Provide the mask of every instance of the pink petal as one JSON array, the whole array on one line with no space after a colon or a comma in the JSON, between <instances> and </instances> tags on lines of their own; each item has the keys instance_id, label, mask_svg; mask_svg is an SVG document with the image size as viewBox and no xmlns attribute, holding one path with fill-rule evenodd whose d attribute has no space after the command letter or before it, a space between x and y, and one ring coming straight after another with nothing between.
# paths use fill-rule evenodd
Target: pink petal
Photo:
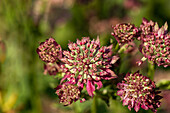
<instances>
[{"instance_id":1,"label":"pink petal","mask_svg":"<svg viewBox=\"0 0 170 113\"><path fill-rule=\"evenodd\" d=\"M83 89L84 85L84 83L82 82L78 82L77 85L81 88Z\"/></svg>"},{"instance_id":2,"label":"pink petal","mask_svg":"<svg viewBox=\"0 0 170 113\"><path fill-rule=\"evenodd\" d=\"M62 83L64 84L75 84L75 82L71 81L67 81L67 82Z\"/></svg>"},{"instance_id":3,"label":"pink petal","mask_svg":"<svg viewBox=\"0 0 170 113\"><path fill-rule=\"evenodd\" d=\"M108 74L115 78L118 76L111 70L110 69L106 69L106 72L108 72Z\"/></svg>"},{"instance_id":4,"label":"pink petal","mask_svg":"<svg viewBox=\"0 0 170 113\"><path fill-rule=\"evenodd\" d=\"M135 103L135 107L134 108L136 112L138 112L140 108L140 104L139 103Z\"/></svg>"},{"instance_id":5,"label":"pink petal","mask_svg":"<svg viewBox=\"0 0 170 113\"><path fill-rule=\"evenodd\" d=\"M81 41L78 39L77 40L77 43L79 46Z\"/></svg>"},{"instance_id":6,"label":"pink petal","mask_svg":"<svg viewBox=\"0 0 170 113\"><path fill-rule=\"evenodd\" d=\"M108 56L111 56L112 54L112 49L113 45L111 45L107 47L107 51L109 51Z\"/></svg>"},{"instance_id":7,"label":"pink petal","mask_svg":"<svg viewBox=\"0 0 170 113\"><path fill-rule=\"evenodd\" d=\"M134 107L134 103L135 103L134 99L131 99L131 103L132 107Z\"/></svg>"},{"instance_id":8,"label":"pink petal","mask_svg":"<svg viewBox=\"0 0 170 113\"><path fill-rule=\"evenodd\" d=\"M111 62L111 64L113 64L120 58L117 56L113 56Z\"/></svg>"},{"instance_id":9,"label":"pink petal","mask_svg":"<svg viewBox=\"0 0 170 113\"><path fill-rule=\"evenodd\" d=\"M97 45L100 45L100 42L99 37L97 37L96 42Z\"/></svg>"},{"instance_id":10,"label":"pink petal","mask_svg":"<svg viewBox=\"0 0 170 113\"><path fill-rule=\"evenodd\" d=\"M103 85L101 81L97 81L99 82L95 82L93 83L97 84L97 89L100 90L98 89L102 88Z\"/></svg>"},{"instance_id":11,"label":"pink petal","mask_svg":"<svg viewBox=\"0 0 170 113\"><path fill-rule=\"evenodd\" d=\"M60 84L71 75L69 73L67 76L67 74L61 79Z\"/></svg>"},{"instance_id":12,"label":"pink petal","mask_svg":"<svg viewBox=\"0 0 170 113\"><path fill-rule=\"evenodd\" d=\"M87 80L87 83L86 88L89 95L91 96L95 95L93 93L94 90L95 92L95 85L91 82L93 81Z\"/></svg>"},{"instance_id":13,"label":"pink petal","mask_svg":"<svg viewBox=\"0 0 170 113\"><path fill-rule=\"evenodd\" d=\"M130 105L128 105L128 109L131 111L132 106Z\"/></svg>"},{"instance_id":14,"label":"pink petal","mask_svg":"<svg viewBox=\"0 0 170 113\"><path fill-rule=\"evenodd\" d=\"M112 79L117 78L117 76L112 70L108 69L102 69L104 73L105 72L104 76L100 77L103 79L108 80Z\"/></svg>"},{"instance_id":15,"label":"pink petal","mask_svg":"<svg viewBox=\"0 0 170 113\"><path fill-rule=\"evenodd\" d=\"M147 24L148 22L149 21L145 18L143 18L142 22L143 24Z\"/></svg>"},{"instance_id":16,"label":"pink petal","mask_svg":"<svg viewBox=\"0 0 170 113\"><path fill-rule=\"evenodd\" d=\"M146 110L148 110L148 107L144 104L142 104L141 107L142 108Z\"/></svg>"},{"instance_id":17,"label":"pink petal","mask_svg":"<svg viewBox=\"0 0 170 113\"><path fill-rule=\"evenodd\" d=\"M117 94L118 96L122 96L124 92L123 90L119 90L118 92L117 90Z\"/></svg>"},{"instance_id":18,"label":"pink petal","mask_svg":"<svg viewBox=\"0 0 170 113\"><path fill-rule=\"evenodd\" d=\"M62 88L62 85L58 85L55 89L57 90Z\"/></svg>"},{"instance_id":19,"label":"pink petal","mask_svg":"<svg viewBox=\"0 0 170 113\"><path fill-rule=\"evenodd\" d=\"M127 98L123 100L123 106L126 105L128 105L129 99Z\"/></svg>"}]
</instances>

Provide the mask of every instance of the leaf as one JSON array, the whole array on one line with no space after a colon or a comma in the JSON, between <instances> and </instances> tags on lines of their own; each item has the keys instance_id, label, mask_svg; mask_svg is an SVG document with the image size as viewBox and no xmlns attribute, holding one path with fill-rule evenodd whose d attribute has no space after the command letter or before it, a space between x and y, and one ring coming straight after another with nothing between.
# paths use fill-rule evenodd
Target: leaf
<instances>
[{"instance_id":1,"label":"leaf","mask_svg":"<svg viewBox=\"0 0 170 113\"><path fill-rule=\"evenodd\" d=\"M159 89L170 90L170 80L161 80L157 85L157 87L161 88Z\"/></svg>"}]
</instances>

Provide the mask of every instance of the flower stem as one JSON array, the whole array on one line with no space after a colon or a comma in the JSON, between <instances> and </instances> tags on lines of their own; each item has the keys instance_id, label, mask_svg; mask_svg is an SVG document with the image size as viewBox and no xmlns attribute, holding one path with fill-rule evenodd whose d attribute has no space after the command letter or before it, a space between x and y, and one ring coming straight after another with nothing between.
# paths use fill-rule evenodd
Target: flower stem
<instances>
[{"instance_id":1,"label":"flower stem","mask_svg":"<svg viewBox=\"0 0 170 113\"><path fill-rule=\"evenodd\" d=\"M97 113L97 97L95 96L94 95L92 104L91 109L91 113Z\"/></svg>"},{"instance_id":2,"label":"flower stem","mask_svg":"<svg viewBox=\"0 0 170 113\"><path fill-rule=\"evenodd\" d=\"M148 62L148 76L152 81L154 79L155 69L155 68L154 64L152 64Z\"/></svg>"},{"instance_id":3,"label":"flower stem","mask_svg":"<svg viewBox=\"0 0 170 113\"><path fill-rule=\"evenodd\" d=\"M119 48L119 43L117 43L114 49L115 52L117 52Z\"/></svg>"}]
</instances>

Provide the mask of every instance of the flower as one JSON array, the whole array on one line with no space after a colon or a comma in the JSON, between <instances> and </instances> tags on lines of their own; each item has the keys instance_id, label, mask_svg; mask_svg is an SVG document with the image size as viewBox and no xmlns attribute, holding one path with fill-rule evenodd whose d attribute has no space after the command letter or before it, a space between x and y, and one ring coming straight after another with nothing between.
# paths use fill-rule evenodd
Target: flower
<instances>
[{"instance_id":1,"label":"flower","mask_svg":"<svg viewBox=\"0 0 170 113\"><path fill-rule=\"evenodd\" d=\"M54 89L56 89L56 93L58 96L60 100L60 103L63 103L65 106L70 105L73 101L76 102L80 97L80 89L76 86L74 84L68 83L67 82L61 85L59 85Z\"/></svg>"},{"instance_id":2,"label":"flower","mask_svg":"<svg viewBox=\"0 0 170 113\"><path fill-rule=\"evenodd\" d=\"M151 21L149 23L145 18L141 26L142 31L141 38L140 38L142 42L140 46L140 51L144 56L144 58L142 59L146 60L147 58L150 62L155 63L159 66L161 66L161 65L165 67L170 66L170 34L167 33L168 27L167 23L165 23L160 29L158 25L158 24ZM141 61L138 62L143 62L143 60Z\"/></svg>"},{"instance_id":3,"label":"flower","mask_svg":"<svg viewBox=\"0 0 170 113\"><path fill-rule=\"evenodd\" d=\"M158 95L161 92L159 91L158 91L154 88L156 87L154 82L149 79L148 77L144 76L141 74L139 74L139 71L138 71L133 74L127 73L123 81L122 82L117 84L117 88L120 89L117 91L117 95L120 96L122 101L123 101L123 105L128 105L128 109L131 110L131 108L134 108L136 112L138 112L140 108L140 107L146 110L150 109L154 112L158 111L156 109L160 107L160 101L159 101L162 97Z\"/></svg>"},{"instance_id":4,"label":"flower","mask_svg":"<svg viewBox=\"0 0 170 113\"><path fill-rule=\"evenodd\" d=\"M45 62L49 63L49 62L53 63L57 61L62 57L62 50L60 45L58 44L57 43L53 38L50 38L48 39L44 42L40 43L40 45L37 49L37 53L38 53L40 58Z\"/></svg>"},{"instance_id":5,"label":"flower","mask_svg":"<svg viewBox=\"0 0 170 113\"><path fill-rule=\"evenodd\" d=\"M155 21L154 23L151 19L149 22L146 18L143 18L142 23L140 26L140 30L142 31L141 34L143 35L147 35L154 32Z\"/></svg>"},{"instance_id":6,"label":"flower","mask_svg":"<svg viewBox=\"0 0 170 113\"><path fill-rule=\"evenodd\" d=\"M113 32L111 34L115 37L119 44L120 45L131 42L135 39L133 38L137 36L139 31L137 27L136 27L132 24L128 23L124 23L122 24L116 24L118 25L111 27L113 28Z\"/></svg>"},{"instance_id":7,"label":"flower","mask_svg":"<svg viewBox=\"0 0 170 113\"><path fill-rule=\"evenodd\" d=\"M112 50L111 52L112 46L112 45L108 47L102 46L104 47L100 47L100 42L98 37L96 41L93 38L92 42L89 38L90 37L83 37L82 40L77 40L77 42L75 43L70 42L68 45L70 51L63 51L63 53L64 57L60 60L65 64L61 66L62 69L65 74L62 80L61 79L61 83L65 80L67 80L77 84L79 87L83 88L84 86L84 84L86 84L86 88L89 95L91 96L95 95L93 93L94 90L95 92L95 84L97 84L97 89L99 89L103 86L102 85L101 79L109 80L117 77L113 71L109 69L111 66L111 64L114 64L118 59L118 57L116 56L112 56Z\"/></svg>"}]
</instances>

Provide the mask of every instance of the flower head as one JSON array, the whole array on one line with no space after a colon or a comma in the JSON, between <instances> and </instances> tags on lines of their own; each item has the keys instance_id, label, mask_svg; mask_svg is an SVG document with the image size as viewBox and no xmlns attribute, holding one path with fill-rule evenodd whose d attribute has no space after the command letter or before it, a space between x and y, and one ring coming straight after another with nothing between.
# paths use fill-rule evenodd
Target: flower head
<instances>
[{"instance_id":1,"label":"flower head","mask_svg":"<svg viewBox=\"0 0 170 113\"><path fill-rule=\"evenodd\" d=\"M40 58L45 62L49 63L50 61L51 63L55 62L62 57L62 50L60 45L58 44L57 43L53 38L51 38L47 39L44 43L43 41L37 49L37 53L38 53Z\"/></svg>"},{"instance_id":2,"label":"flower head","mask_svg":"<svg viewBox=\"0 0 170 113\"><path fill-rule=\"evenodd\" d=\"M158 66L162 66L161 65L165 67L170 66L170 34L167 33L168 26L166 22L165 25L160 28L159 27L157 23L154 24L151 20L149 23L145 22L145 24L142 24L142 28L143 32L141 36L142 45L141 43L140 47L140 51L144 56L146 60L146 58L150 61L157 64Z\"/></svg>"},{"instance_id":3,"label":"flower head","mask_svg":"<svg viewBox=\"0 0 170 113\"><path fill-rule=\"evenodd\" d=\"M137 36L138 31L138 27L137 29L133 24L128 23L124 23L122 24L118 24L114 27L113 28L113 32L111 34L115 37L119 44L120 45L131 42L133 41L135 36Z\"/></svg>"},{"instance_id":4,"label":"flower head","mask_svg":"<svg viewBox=\"0 0 170 113\"><path fill-rule=\"evenodd\" d=\"M160 107L160 101L159 101L162 97L158 95L160 92L161 91L156 91L155 88L156 87L154 82L149 79L148 77L144 76L141 74L139 74L139 71L138 71L133 74L129 74L129 73L125 75L124 81L121 82L123 83L118 83L117 86L118 90L117 95L120 96L122 101L123 101L123 105L128 105L128 109L131 110L131 108L134 108L136 112L138 112L140 108L140 107L146 110L150 109L154 112L156 112L158 107Z\"/></svg>"},{"instance_id":5,"label":"flower head","mask_svg":"<svg viewBox=\"0 0 170 113\"><path fill-rule=\"evenodd\" d=\"M146 18L143 18L142 23L140 26L140 30L142 31L141 34L143 35L147 35L153 33L154 31L155 21L154 23L151 19L149 22Z\"/></svg>"},{"instance_id":6,"label":"flower head","mask_svg":"<svg viewBox=\"0 0 170 113\"><path fill-rule=\"evenodd\" d=\"M56 89L56 93L58 96L60 100L60 103L62 103L66 106L71 104L73 101L77 101L80 97L80 89L76 86L73 84L67 83L63 83L65 84L59 85L54 89Z\"/></svg>"},{"instance_id":7,"label":"flower head","mask_svg":"<svg viewBox=\"0 0 170 113\"><path fill-rule=\"evenodd\" d=\"M116 56L112 56L112 52L111 50L112 46L106 47L100 47L100 44L99 39L98 37L96 41L94 40L91 41L88 37L83 37L82 40L77 40L77 42L75 43L70 42L68 45L70 51L65 51L63 52L64 56L64 58L60 60L62 61L66 64L62 65L63 71L65 74L61 82L63 82L66 78L68 81L72 81L73 83L77 83L78 86L83 88L85 83L86 85L87 83L86 88L87 90L89 95L92 96L93 96L93 92L95 89L95 84L97 84L97 89L99 89L103 86L102 85L101 79L105 79L107 80L111 79L116 78L116 76L113 71L109 69L111 66L111 64L114 64L118 59L118 57Z\"/></svg>"}]
</instances>

